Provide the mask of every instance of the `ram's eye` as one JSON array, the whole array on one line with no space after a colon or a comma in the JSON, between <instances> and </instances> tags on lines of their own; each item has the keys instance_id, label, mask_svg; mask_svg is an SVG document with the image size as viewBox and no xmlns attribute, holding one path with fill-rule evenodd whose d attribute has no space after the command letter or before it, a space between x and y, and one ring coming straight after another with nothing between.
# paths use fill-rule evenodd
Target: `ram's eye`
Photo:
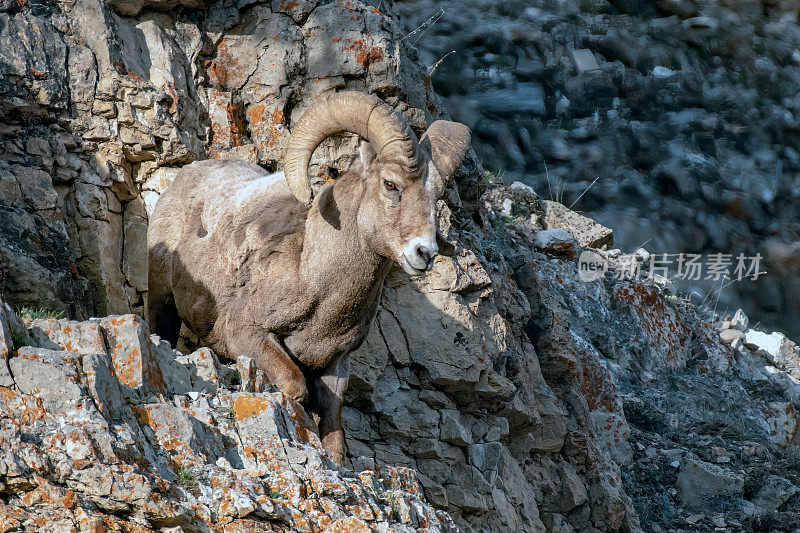
<instances>
[{"instance_id":1,"label":"ram's eye","mask_svg":"<svg viewBox=\"0 0 800 533\"><path fill-rule=\"evenodd\" d=\"M385 189L389 191L393 191L397 190L397 185L393 182L389 180L384 180L384 185Z\"/></svg>"}]
</instances>

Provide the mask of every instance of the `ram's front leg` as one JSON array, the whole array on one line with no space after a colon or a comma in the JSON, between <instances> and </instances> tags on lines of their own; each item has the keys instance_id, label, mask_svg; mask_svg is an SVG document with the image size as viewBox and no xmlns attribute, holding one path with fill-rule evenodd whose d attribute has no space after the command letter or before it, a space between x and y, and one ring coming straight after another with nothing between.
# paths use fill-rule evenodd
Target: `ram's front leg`
<instances>
[{"instance_id":1,"label":"ram's front leg","mask_svg":"<svg viewBox=\"0 0 800 533\"><path fill-rule=\"evenodd\" d=\"M236 337L240 340L234 344L232 352L236 354L244 354L252 356L257 367L264 371L269 381L278 387L283 393L299 402L307 401L308 393L305 376L289 355L276 335L272 332L256 331L243 331Z\"/></svg>"},{"instance_id":2,"label":"ram's front leg","mask_svg":"<svg viewBox=\"0 0 800 533\"><path fill-rule=\"evenodd\" d=\"M343 401L349 378L349 354L346 354L333 363L320 375L311 380L310 387L310 407L318 416L318 424L320 437L323 445L329 452L336 463L340 465L344 464L346 450L341 415Z\"/></svg>"}]
</instances>

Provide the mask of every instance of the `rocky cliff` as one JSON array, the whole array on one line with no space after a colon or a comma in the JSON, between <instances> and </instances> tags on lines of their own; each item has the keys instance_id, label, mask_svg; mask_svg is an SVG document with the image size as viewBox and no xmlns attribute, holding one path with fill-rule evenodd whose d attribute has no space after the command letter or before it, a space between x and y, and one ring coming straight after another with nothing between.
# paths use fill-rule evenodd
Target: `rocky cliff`
<instances>
[{"instance_id":1,"label":"rocky cliff","mask_svg":"<svg viewBox=\"0 0 800 533\"><path fill-rule=\"evenodd\" d=\"M410 469L389 467L358 473L337 469L325 453L303 408L268 384L243 355L233 368L221 364L210 350L204 348L187 356L171 350L169 344L149 335L147 325L134 314L81 322L65 320L33 320L28 331L6 304L2 310L2 350L14 354L3 367L2 409L2 490L5 497L0 512L0 527L4 531L321 531L368 531L367 521L381 531L405 531L415 526L430 531L454 531L451 518L423 501L420 487Z\"/></svg>"},{"instance_id":2,"label":"rocky cliff","mask_svg":"<svg viewBox=\"0 0 800 533\"><path fill-rule=\"evenodd\" d=\"M148 209L181 165L203 157L242 157L276 169L291 126L315 95L342 88L375 92L404 114L417 130L445 113L390 2L116 1L32 2L0 3L0 217L0 287L7 303L66 312L71 319L20 319L5 305L0 330L0 426L6 446L0 469L2 530L251 531L632 531L797 528L800 428L800 357L797 346L780 334L753 330L743 314L726 318L697 310L657 275L648 275L645 251L630 256L612 249L612 231L555 203L542 201L528 185L489 183L474 155L467 160L441 204L440 225L457 252L419 280L393 270L367 340L355 354L344 420L349 452L347 468L333 466L319 446L312 420L265 381L246 355L225 365L207 350L179 353L151 335L139 317L146 303L145 235ZM312 172L322 184L353 157L354 139L343 135L320 148ZM593 249L610 270L597 280L582 281L575 261L583 249ZM625 278L626 264L642 268L641 279Z\"/></svg>"},{"instance_id":3,"label":"rocky cliff","mask_svg":"<svg viewBox=\"0 0 800 533\"><path fill-rule=\"evenodd\" d=\"M479 254L463 249L456 259L440 259L427 277L412 282L399 269L389 282L366 344L355 354L345 421L349 453L347 468L336 467L321 448L312 419L265 380L247 355L225 365L207 348L184 355L153 335L136 314L86 320L18 318L7 304L0 315L0 425L5 452L0 463L0 526L6 531L262 531L630 531L701 530L792 531L800 526L800 472L796 451L800 441L800 349L782 335L751 329L744 314L715 322L663 287L663 280L627 281L617 267L625 257L605 252L611 273L594 281L582 281L574 261L576 252L609 231L584 219L565 220L544 230L533 192L520 184L487 192L483 226L458 229L458 243L473 245ZM511 204L521 213L513 224L505 223L494 209Z\"/></svg>"},{"instance_id":4,"label":"rocky cliff","mask_svg":"<svg viewBox=\"0 0 800 533\"><path fill-rule=\"evenodd\" d=\"M277 169L290 125L305 109L309 100L322 92L345 88L374 92L400 108L418 130L441 112L422 68L406 59L401 31L392 11L357 2L217 2L203 10L204 2L81 2L4 2L0 10L3 46L0 55L2 133L2 196L6 205L0 237L3 294L16 305L44 305L79 317L143 310L146 287L145 243L148 210L182 164L205 157L240 157ZM325 181L353 154L344 147L336 153L336 146L355 142L342 138L317 152L328 164L314 169Z\"/></svg>"}]
</instances>

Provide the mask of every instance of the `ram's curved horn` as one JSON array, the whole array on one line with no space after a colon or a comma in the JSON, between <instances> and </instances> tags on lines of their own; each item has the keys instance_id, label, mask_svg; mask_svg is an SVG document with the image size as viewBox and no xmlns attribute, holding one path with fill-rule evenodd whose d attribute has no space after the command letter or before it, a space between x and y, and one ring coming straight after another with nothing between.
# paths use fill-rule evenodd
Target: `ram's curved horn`
<instances>
[{"instance_id":1,"label":"ram's curved horn","mask_svg":"<svg viewBox=\"0 0 800 533\"><path fill-rule=\"evenodd\" d=\"M376 96L358 92L347 91L319 97L306 111L294 127L285 151L284 164L285 179L293 195L302 203L307 204L311 202L312 191L308 183L308 165L312 154L322 141L331 135L341 132L355 133L370 142L377 154L387 161L395 161L411 172L419 172L418 141L405 120Z\"/></svg>"}]
</instances>

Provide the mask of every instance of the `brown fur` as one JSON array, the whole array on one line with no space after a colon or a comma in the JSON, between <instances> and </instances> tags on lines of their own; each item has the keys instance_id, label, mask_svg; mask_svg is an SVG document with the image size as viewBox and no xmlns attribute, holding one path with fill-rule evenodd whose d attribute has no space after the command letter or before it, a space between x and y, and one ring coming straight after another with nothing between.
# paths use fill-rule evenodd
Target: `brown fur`
<instances>
[{"instance_id":1,"label":"brown fur","mask_svg":"<svg viewBox=\"0 0 800 533\"><path fill-rule=\"evenodd\" d=\"M344 440L341 422L341 405L349 374L348 354L362 342L374 317L382 285L391 261L398 261L409 238L435 232L435 201L421 176L405 173L398 164L380 159L365 145L360 160L305 207L293 197L280 174L271 179L260 167L243 161L217 160L197 162L184 167L154 208L148 238L150 253L148 317L156 332L175 344L181 320L200 338L202 343L231 358L244 354L252 356L273 383L289 396L308 401L309 410L318 416L321 439L339 464L344 460ZM383 180L388 178L397 184L397 191L386 191Z\"/></svg>"}]
</instances>

